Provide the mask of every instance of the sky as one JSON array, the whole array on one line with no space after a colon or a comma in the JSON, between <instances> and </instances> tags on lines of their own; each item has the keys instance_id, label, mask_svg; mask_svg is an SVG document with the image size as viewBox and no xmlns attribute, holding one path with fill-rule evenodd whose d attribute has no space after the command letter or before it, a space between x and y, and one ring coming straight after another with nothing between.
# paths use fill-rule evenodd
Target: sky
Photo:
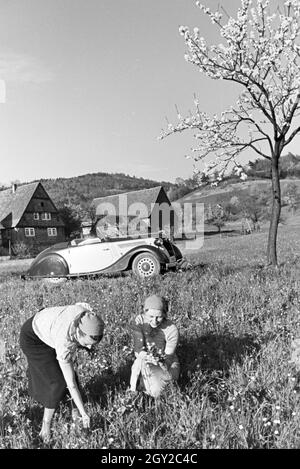
<instances>
[{"instance_id":1,"label":"sky","mask_svg":"<svg viewBox=\"0 0 300 469\"><path fill-rule=\"evenodd\" d=\"M193 163L185 158L193 144L192 136L187 134L175 134L163 140L157 140L162 128L167 127L167 121L176 122L176 105L183 115L193 106L193 94L197 94L201 103L201 109L212 114L220 112L235 102L239 91L232 84L209 80L184 60L185 48L184 41L178 30L180 25L200 28L201 34L213 42L220 40L209 20L195 5L193 0L0 0L0 79L4 80L6 88L5 102L0 104L0 183L9 184L13 181L27 182L43 178L73 177L89 173L105 172L112 173L119 172L139 177L174 182L176 178L187 178L192 175ZM223 0L222 4L229 13L236 11L240 0ZM216 10L220 2L216 0L202 2Z\"/></svg>"}]
</instances>

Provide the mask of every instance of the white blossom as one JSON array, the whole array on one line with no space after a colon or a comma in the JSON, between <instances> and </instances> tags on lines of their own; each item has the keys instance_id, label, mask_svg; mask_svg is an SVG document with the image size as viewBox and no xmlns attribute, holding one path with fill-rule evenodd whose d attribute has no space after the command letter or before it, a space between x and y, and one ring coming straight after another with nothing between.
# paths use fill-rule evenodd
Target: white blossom
<instances>
[{"instance_id":1,"label":"white blossom","mask_svg":"<svg viewBox=\"0 0 300 469\"><path fill-rule=\"evenodd\" d=\"M187 50L185 59L196 66L199 71L209 78L216 80L235 81L242 86L243 90L236 104L220 114L211 116L200 111L201 99L194 98L195 111L192 116L185 117L178 113L178 124L170 124L160 137L163 138L175 132L181 132L188 129L193 130L197 144L192 150L192 157L196 163L213 157L213 167L206 166L206 172L224 163L224 172L229 164L233 165L235 160L246 150L252 150L263 156L270 156L262 151L262 142L270 146L269 135L273 136L274 132L284 136L284 143L294 138L291 122L295 116L299 114L300 108L298 95L300 86L300 0L288 0L284 2L285 9L277 9L273 3L266 0L241 0L241 5L235 16L228 18L218 11L214 12L198 1L196 3L202 13L208 15L220 32L221 42L211 46L200 34L199 28L195 27L191 31L185 26L180 26L179 31L185 42ZM238 175L243 181L248 176L238 167ZM247 133L243 132L246 124Z\"/></svg>"}]
</instances>

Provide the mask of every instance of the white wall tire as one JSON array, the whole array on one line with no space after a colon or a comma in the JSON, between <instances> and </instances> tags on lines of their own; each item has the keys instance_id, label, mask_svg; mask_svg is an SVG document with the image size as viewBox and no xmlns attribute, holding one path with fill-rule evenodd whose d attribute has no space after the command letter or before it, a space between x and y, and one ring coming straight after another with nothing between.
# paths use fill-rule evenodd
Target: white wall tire
<instances>
[{"instance_id":1,"label":"white wall tire","mask_svg":"<svg viewBox=\"0 0 300 469\"><path fill-rule=\"evenodd\" d=\"M132 265L132 269L135 275L142 278L148 278L153 277L159 274L161 270L160 263L156 256L150 253L146 252L138 255L134 258Z\"/></svg>"}]
</instances>

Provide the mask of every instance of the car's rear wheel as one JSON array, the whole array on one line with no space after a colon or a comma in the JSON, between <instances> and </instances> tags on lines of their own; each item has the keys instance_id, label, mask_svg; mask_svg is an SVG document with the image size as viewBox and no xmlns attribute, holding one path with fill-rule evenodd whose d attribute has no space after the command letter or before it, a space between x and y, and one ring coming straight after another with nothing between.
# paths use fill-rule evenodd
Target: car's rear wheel
<instances>
[{"instance_id":1,"label":"car's rear wheel","mask_svg":"<svg viewBox=\"0 0 300 469\"><path fill-rule=\"evenodd\" d=\"M137 255L134 259L132 265L132 269L135 275L143 278L147 278L152 277L159 274L161 270L160 263L156 256L150 253L146 252Z\"/></svg>"}]
</instances>

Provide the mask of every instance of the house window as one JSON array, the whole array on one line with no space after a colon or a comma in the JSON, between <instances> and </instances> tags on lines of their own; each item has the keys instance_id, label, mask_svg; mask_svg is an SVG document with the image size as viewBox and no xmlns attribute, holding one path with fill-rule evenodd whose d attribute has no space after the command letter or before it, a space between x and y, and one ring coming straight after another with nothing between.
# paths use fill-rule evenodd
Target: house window
<instances>
[{"instance_id":1,"label":"house window","mask_svg":"<svg viewBox=\"0 0 300 469\"><path fill-rule=\"evenodd\" d=\"M33 219L35 220L39 220L39 214L40 213L36 212L34 213L33 214Z\"/></svg>"},{"instance_id":2,"label":"house window","mask_svg":"<svg viewBox=\"0 0 300 469\"><path fill-rule=\"evenodd\" d=\"M47 212L43 212L41 217L43 221L44 220L51 220L51 213Z\"/></svg>"},{"instance_id":3,"label":"house window","mask_svg":"<svg viewBox=\"0 0 300 469\"><path fill-rule=\"evenodd\" d=\"M57 228L47 228L47 232L49 237L52 236L57 236Z\"/></svg>"},{"instance_id":4,"label":"house window","mask_svg":"<svg viewBox=\"0 0 300 469\"><path fill-rule=\"evenodd\" d=\"M35 235L35 229L33 228L25 228L25 236L28 237L34 237Z\"/></svg>"}]
</instances>

